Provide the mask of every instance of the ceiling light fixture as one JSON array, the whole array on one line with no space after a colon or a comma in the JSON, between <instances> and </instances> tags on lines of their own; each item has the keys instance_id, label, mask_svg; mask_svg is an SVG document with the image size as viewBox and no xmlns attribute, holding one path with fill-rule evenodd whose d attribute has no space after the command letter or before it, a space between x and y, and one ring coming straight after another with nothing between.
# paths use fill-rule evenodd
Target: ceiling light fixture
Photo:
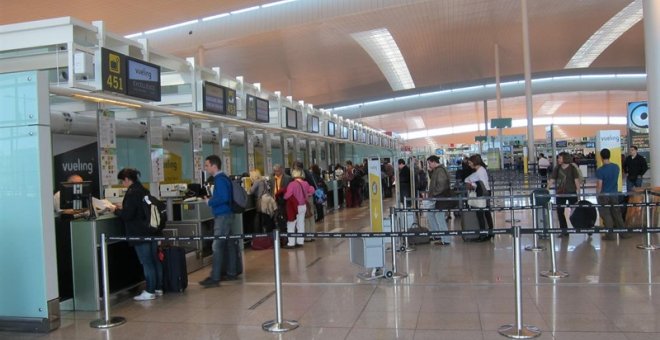
<instances>
[{"instance_id":1,"label":"ceiling light fixture","mask_svg":"<svg viewBox=\"0 0 660 340\"><path fill-rule=\"evenodd\" d=\"M264 8L266 8L281 5L292 2L296 1L298 0L281 0L283 1L278 1L262 5L261 7Z\"/></svg>"},{"instance_id":2,"label":"ceiling light fixture","mask_svg":"<svg viewBox=\"0 0 660 340\"><path fill-rule=\"evenodd\" d=\"M551 115L555 113L565 102L566 101L559 101L549 100L544 102L544 103L539 109L537 113L537 114L544 115Z\"/></svg>"},{"instance_id":3,"label":"ceiling light fixture","mask_svg":"<svg viewBox=\"0 0 660 340\"><path fill-rule=\"evenodd\" d=\"M207 17L200 19L204 22L214 20L229 16L231 14L229 13L222 13L220 14L219 14Z\"/></svg>"},{"instance_id":4,"label":"ceiling light fixture","mask_svg":"<svg viewBox=\"0 0 660 340\"><path fill-rule=\"evenodd\" d=\"M385 28L381 28L368 31L352 33L351 36L369 55L377 65L388 81L392 89L396 91L415 88L414 83L402 54L389 31Z\"/></svg>"},{"instance_id":5,"label":"ceiling light fixture","mask_svg":"<svg viewBox=\"0 0 660 340\"><path fill-rule=\"evenodd\" d=\"M144 32L145 35L147 35L172 29L191 25L195 24L199 22L199 19L194 19L196 20L191 20L189 21L176 24L159 28L158 28Z\"/></svg>"},{"instance_id":6,"label":"ceiling light fixture","mask_svg":"<svg viewBox=\"0 0 660 340\"><path fill-rule=\"evenodd\" d=\"M615 15L600 28L584 43L567 64L565 67L566 69L575 68L585 68L590 66L598 56L623 34L640 21L642 20L643 15L642 0L635 0Z\"/></svg>"}]
</instances>

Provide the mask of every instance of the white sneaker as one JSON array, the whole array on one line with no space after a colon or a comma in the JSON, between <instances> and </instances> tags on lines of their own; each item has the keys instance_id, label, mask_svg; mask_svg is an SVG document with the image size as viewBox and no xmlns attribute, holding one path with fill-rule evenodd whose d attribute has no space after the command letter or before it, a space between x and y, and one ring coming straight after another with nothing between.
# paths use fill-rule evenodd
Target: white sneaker
<instances>
[{"instance_id":1,"label":"white sneaker","mask_svg":"<svg viewBox=\"0 0 660 340\"><path fill-rule=\"evenodd\" d=\"M141 301L152 300L156 298L156 295L148 292L146 290L141 292L141 294L134 297L133 299L137 301Z\"/></svg>"},{"instance_id":2,"label":"white sneaker","mask_svg":"<svg viewBox=\"0 0 660 340\"><path fill-rule=\"evenodd\" d=\"M158 296L162 296L163 294L163 290L155 290L155 294L158 298Z\"/></svg>"}]
</instances>

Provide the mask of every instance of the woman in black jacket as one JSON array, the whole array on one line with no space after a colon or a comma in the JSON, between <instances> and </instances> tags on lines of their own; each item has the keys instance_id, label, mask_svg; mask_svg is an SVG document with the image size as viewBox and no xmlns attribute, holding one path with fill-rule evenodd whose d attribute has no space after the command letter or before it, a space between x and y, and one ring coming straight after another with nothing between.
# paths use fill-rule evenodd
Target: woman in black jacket
<instances>
[{"instance_id":1,"label":"woman in black jacket","mask_svg":"<svg viewBox=\"0 0 660 340\"><path fill-rule=\"evenodd\" d=\"M143 198L150 193L144 188L139 180L140 172L135 169L129 168L124 168L119 172L118 177L122 185L127 188L124 198L115 213L124 221L126 236L131 237L138 237L153 236L143 205ZM133 298L138 301L152 300L163 294L162 288L163 276L162 265L158 257L157 241L129 241L136 251L137 256L143 267L146 284L146 289L140 294Z\"/></svg>"}]
</instances>

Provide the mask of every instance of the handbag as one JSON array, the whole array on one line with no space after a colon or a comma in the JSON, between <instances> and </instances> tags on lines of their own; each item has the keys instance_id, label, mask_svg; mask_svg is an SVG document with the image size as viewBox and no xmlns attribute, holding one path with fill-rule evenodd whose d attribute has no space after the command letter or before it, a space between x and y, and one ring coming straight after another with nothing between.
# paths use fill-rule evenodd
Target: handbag
<instances>
[{"instance_id":1,"label":"handbag","mask_svg":"<svg viewBox=\"0 0 660 340\"><path fill-rule=\"evenodd\" d=\"M305 204L306 206L305 219L314 217L314 212L313 207L309 199L306 199ZM301 186L301 190L302 190L304 194L304 188L301 183L297 183Z\"/></svg>"},{"instance_id":2,"label":"handbag","mask_svg":"<svg viewBox=\"0 0 660 340\"><path fill-rule=\"evenodd\" d=\"M477 195L475 191L470 191L468 195L468 200L467 204L472 207L479 208L485 208L487 205L487 201L484 199L476 199Z\"/></svg>"}]
</instances>

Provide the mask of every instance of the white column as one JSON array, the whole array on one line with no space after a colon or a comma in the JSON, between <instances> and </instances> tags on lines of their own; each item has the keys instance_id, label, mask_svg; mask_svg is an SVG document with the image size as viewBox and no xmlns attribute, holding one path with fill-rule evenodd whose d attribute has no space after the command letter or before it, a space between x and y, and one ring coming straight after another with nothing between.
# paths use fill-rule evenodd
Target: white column
<instances>
[{"instance_id":1,"label":"white column","mask_svg":"<svg viewBox=\"0 0 660 340\"><path fill-rule=\"evenodd\" d=\"M522 18L523 44L524 69L525 85L526 108L527 116L527 141L529 158L535 160L536 152L534 145L533 107L532 99L531 78L531 68L530 53L529 40L528 23L527 4L527 0L521 0Z\"/></svg>"},{"instance_id":2,"label":"white column","mask_svg":"<svg viewBox=\"0 0 660 340\"><path fill-rule=\"evenodd\" d=\"M660 103L656 100L660 97L660 63L658 59L660 56L660 42L657 40L660 39L660 3L655 0L644 0L643 5L643 16L645 40L645 53L646 63L649 122L649 139L650 146L660 142L660 138L656 133L660 128L660 119L654 119ZM656 186L660 185L660 166L651 166L651 182L652 186ZM660 148L650 148L650 159L657 164L660 159Z\"/></svg>"},{"instance_id":3,"label":"white column","mask_svg":"<svg viewBox=\"0 0 660 340\"><path fill-rule=\"evenodd\" d=\"M500 69L499 56L499 45L495 43L494 51L495 49L495 71L496 93L496 111L498 119L502 118L501 99ZM503 169L504 164L503 163L502 138L502 128L498 128L497 133L499 145L499 169Z\"/></svg>"}]
</instances>

